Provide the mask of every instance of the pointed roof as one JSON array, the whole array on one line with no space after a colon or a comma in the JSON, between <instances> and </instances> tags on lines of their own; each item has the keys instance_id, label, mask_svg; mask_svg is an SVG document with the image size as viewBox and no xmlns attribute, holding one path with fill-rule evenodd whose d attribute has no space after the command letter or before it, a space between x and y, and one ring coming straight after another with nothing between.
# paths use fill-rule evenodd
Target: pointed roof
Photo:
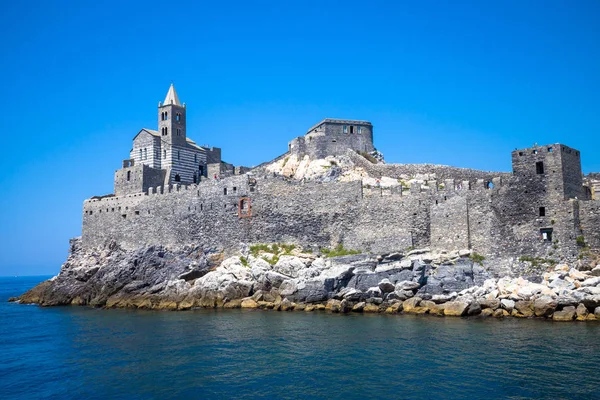
<instances>
[{"instance_id":1,"label":"pointed roof","mask_svg":"<svg viewBox=\"0 0 600 400\"><path fill-rule=\"evenodd\" d=\"M176 92L173 84L171 84L167 94L164 101L163 105L176 105L181 106L178 96Z\"/></svg>"}]
</instances>

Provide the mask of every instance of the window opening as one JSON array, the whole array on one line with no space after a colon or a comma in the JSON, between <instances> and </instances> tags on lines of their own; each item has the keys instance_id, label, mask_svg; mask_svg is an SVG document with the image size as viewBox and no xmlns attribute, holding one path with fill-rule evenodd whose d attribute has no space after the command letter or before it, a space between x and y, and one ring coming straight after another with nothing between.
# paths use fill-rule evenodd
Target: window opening
<instances>
[{"instance_id":1,"label":"window opening","mask_svg":"<svg viewBox=\"0 0 600 400\"><path fill-rule=\"evenodd\" d=\"M223 190L223 194L226 195L227 195L227 188L224 188Z\"/></svg>"},{"instance_id":2,"label":"window opening","mask_svg":"<svg viewBox=\"0 0 600 400\"><path fill-rule=\"evenodd\" d=\"M552 237L553 229L551 228L541 228L540 231L541 239L545 242L552 242Z\"/></svg>"},{"instance_id":3,"label":"window opening","mask_svg":"<svg viewBox=\"0 0 600 400\"><path fill-rule=\"evenodd\" d=\"M350 132L351 134L354 133L354 127L352 126L350 126Z\"/></svg>"},{"instance_id":4,"label":"window opening","mask_svg":"<svg viewBox=\"0 0 600 400\"><path fill-rule=\"evenodd\" d=\"M180 175L178 174L175 175L175 180L176 182L180 182Z\"/></svg>"},{"instance_id":5,"label":"window opening","mask_svg":"<svg viewBox=\"0 0 600 400\"><path fill-rule=\"evenodd\" d=\"M540 217L544 217L546 214L546 212L545 207L539 207L539 215Z\"/></svg>"},{"instance_id":6,"label":"window opening","mask_svg":"<svg viewBox=\"0 0 600 400\"><path fill-rule=\"evenodd\" d=\"M548 150L548 152L552 153L553 152L553 148L551 147L549 147Z\"/></svg>"},{"instance_id":7,"label":"window opening","mask_svg":"<svg viewBox=\"0 0 600 400\"><path fill-rule=\"evenodd\" d=\"M357 134L361 134L362 132L362 128L363 127L359 126L357 128Z\"/></svg>"},{"instance_id":8,"label":"window opening","mask_svg":"<svg viewBox=\"0 0 600 400\"><path fill-rule=\"evenodd\" d=\"M166 150L163 150L163 159L166 159Z\"/></svg>"},{"instance_id":9,"label":"window opening","mask_svg":"<svg viewBox=\"0 0 600 400\"><path fill-rule=\"evenodd\" d=\"M343 125L343 133L347 133L347 125Z\"/></svg>"},{"instance_id":10,"label":"window opening","mask_svg":"<svg viewBox=\"0 0 600 400\"><path fill-rule=\"evenodd\" d=\"M131 177L131 171L127 171L127 181L130 181Z\"/></svg>"},{"instance_id":11,"label":"window opening","mask_svg":"<svg viewBox=\"0 0 600 400\"><path fill-rule=\"evenodd\" d=\"M539 161L540 162L536 162L536 173L539 174L544 174L544 167L543 162Z\"/></svg>"}]
</instances>

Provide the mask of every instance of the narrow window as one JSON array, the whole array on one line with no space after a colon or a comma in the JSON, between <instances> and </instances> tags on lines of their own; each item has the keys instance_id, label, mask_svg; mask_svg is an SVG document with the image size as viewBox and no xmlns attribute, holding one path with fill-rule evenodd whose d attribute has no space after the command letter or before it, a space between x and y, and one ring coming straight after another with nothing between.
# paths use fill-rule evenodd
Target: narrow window
<instances>
[{"instance_id":1,"label":"narrow window","mask_svg":"<svg viewBox=\"0 0 600 400\"><path fill-rule=\"evenodd\" d=\"M552 153L553 152L553 148L552 147L548 147L548 152Z\"/></svg>"},{"instance_id":2,"label":"narrow window","mask_svg":"<svg viewBox=\"0 0 600 400\"><path fill-rule=\"evenodd\" d=\"M147 160L147 148L144 148L143 153L144 153L143 156L144 160Z\"/></svg>"},{"instance_id":3,"label":"narrow window","mask_svg":"<svg viewBox=\"0 0 600 400\"><path fill-rule=\"evenodd\" d=\"M361 134L362 132L362 128L363 127L359 126L357 128L357 134Z\"/></svg>"},{"instance_id":4,"label":"narrow window","mask_svg":"<svg viewBox=\"0 0 600 400\"><path fill-rule=\"evenodd\" d=\"M519 152L519 156L523 156L525 154L523 152Z\"/></svg>"},{"instance_id":5,"label":"narrow window","mask_svg":"<svg viewBox=\"0 0 600 400\"><path fill-rule=\"evenodd\" d=\"M545 207L539 207L539 215L540 217L544 217L546 214L546 212Z\"/></svg>"},{"instance_id":6,"label":"narrow window","mask_svg":"<svg viewBox=\"0 0 600 400\"><path fill-rule=\"evenodd\" d=\"M142 149L139 149L139 159L142 160Z\"/></svg>"},{"instance_id":7,"label":"narrow window","mask_svg":"<svg viewBox=\"0 0 600 400\"><path fill-rule=\"evenodd\" d=\"M224 188L223 191L224 195L227 195L227 188Z\"/></svg>"},{"instance_id":8,"label":"narrow window","mask_svg":"<svg viewBox=\"0 0 600 400\"><path fill-rule=\"evenodd\" d=\"M127 181L130 181L131 175L131 171L127 171Z\"/></svg>"},{"instance_id":9,"label":"narrow window","mask_svg":"<svg viewBox=\"0 0 600 400\"><path fill-rule=\"evenodd\" d=\"M178 113L176 115L176 121L180 121L181 115L182 114Z\"/></svg>"},{"instance_id":10,"label":"narrow window","mask_svg":"<svg viewBox=\"0 0 600 400\"><path fill-rule=\"evenodd\" d=\"M177 153L177 157L179 161L180 159L180 152L178 149Z\"/></svg>"},{"instance_id":11,"label":"narrow window","mask_svg":"<svg viewBox=\"0 0 600 400\"><path fill-rule=\"evenodd\" d=\"M175 175L175 180L176 182L180 182L180 175L178 174Z\"/></svg>"},{"instance_id":12,"label":"narrow window","mask_svg":"<svg viewBox=\"0 0 600 400\"><path fill-rule=\"evenodd\" d=\"M544 166L542 161L538 161L540 162L536 162L536 173L539 174L544 174Z\"/></svg>"},{"instance_id":13,"label":"narrow window","mask_svg":"<svg viewBox=\"0 0 600 400\"><path fill-rule=\"evenodd\" d=\"M197 154L194 154L194 163L198 162L197 161Z\"/></svg>"},{"instance_id":14,"label":"narrow window","mask_svg":"<svg viewBox=\"0 0 600 400\"><path fill-rule=\"evenodd\" d=\"M168 127L165 127L165 135L168 135Z\"/></svg>"},{"instance_id":15,"label":"narrow window","mask_svg":"<svg viewBox=\"0 0 600 400\"><path fill-rule=\"evenodd\" d=\"M166 159L166 150L163 150L163 159Z\"/></svg>"},{"instance_id":16,"label":"narrow window","mask_svg":"<svg viewBox=\"0 0 600 400\"><path fill-rule=\"evenodd\" d=\"M354 133L354 127L352 126L350 126L350 132L351 134Z\"/></svg>"},{"instance_id":17,"label":"narrow window","mask_svg":"<svg viewBox=\"0 0 600 400\"><path fill-rule=\"evenodd\" d=\"M165 112L165 120L168 120L168 112Z\"/></svg>"},{"instance_id":18,"label":"narrow window","mask_svg":"<svg viewBox=\"0 0 600 400\"><path fill-rule=\"evenodd\" d=\"M552 242L552 237L553 229L551 228L542 228L544 229L540 229L540 231L541 239L545 242Z\"/></svg>"},{"instance_id":19,"label":"narrow window","mask_svg":"<svg viewBox=\"0 0 600 400\"><path fill-rule=\"evenodd\" d=\"M193 178L193 183L197 183L197 177L196 173L194 173Z\"/></svg>"},{"instance_id":20,"label":"narrow window","mask_svg":"<svg viewBox=\"0 0 600 400\"><path fill-rule=\"evenodd\" d=\"M237 191L237 187L233 187L233 193L235 194Z\"/></svg>"},{"instance_id":21,"label":"narrow window","mask_svg":"<svg viewBox=\"0 0 600 400\"><path fill-rule=\"evenodd\" d=\"M347 126L345 125L343 125L343 133L347 133Z\"/></svg>"}]
</instances>

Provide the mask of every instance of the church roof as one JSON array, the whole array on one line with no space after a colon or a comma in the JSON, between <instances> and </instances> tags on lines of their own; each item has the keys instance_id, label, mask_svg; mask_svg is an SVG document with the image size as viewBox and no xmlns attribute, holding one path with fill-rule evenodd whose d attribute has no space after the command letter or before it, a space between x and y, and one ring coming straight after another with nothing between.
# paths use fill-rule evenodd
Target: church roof
<instances>
[{"instance_id":1,"label":"church roof","mask_svg":"<svg viewBox=\"0 0 600 400\"><path fill-rule=\"evenodd\" d=\"M205 151L206 151L205 149L197 145L192 139L186 137L187 145L192 147L198 150Z\"/></svg>"},{"instance_id":2,"label":"church roof","mask_svg":"<svg viewBox=\"0 0 600 400\"><path fill-rule=\"evenodd\" d=\"M167 94L164 101L163 105L176 105L181 106L181 104L173 84L171 84Z\"/></svg>"}]
</instances>

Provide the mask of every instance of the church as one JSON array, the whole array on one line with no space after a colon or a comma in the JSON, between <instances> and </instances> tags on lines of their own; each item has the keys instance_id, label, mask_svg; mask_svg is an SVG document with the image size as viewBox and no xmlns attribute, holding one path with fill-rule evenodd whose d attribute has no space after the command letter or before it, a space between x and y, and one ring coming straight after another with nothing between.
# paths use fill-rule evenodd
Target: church
<instances>
[{"instance_id":1,"label":"church","mask_svg":"<svg viewBox=\"0 0 600 400\"><path fill-rule=\"evenodd\" d=\"M149 187L164 186L175 184L187 185L199 183L202 177L207 177L210 168L210 173L221 174L229 165L221 162L221 148L206 148L198 145L191 139L187 137L186 122L186 104L181 102L172 83L164 100L158 104L158 130L143 128L135 135L129 159L123 161L122 169L115 171L115 195L121 195L135 193L146 192Z\"/></svg>"}]
</instances>

